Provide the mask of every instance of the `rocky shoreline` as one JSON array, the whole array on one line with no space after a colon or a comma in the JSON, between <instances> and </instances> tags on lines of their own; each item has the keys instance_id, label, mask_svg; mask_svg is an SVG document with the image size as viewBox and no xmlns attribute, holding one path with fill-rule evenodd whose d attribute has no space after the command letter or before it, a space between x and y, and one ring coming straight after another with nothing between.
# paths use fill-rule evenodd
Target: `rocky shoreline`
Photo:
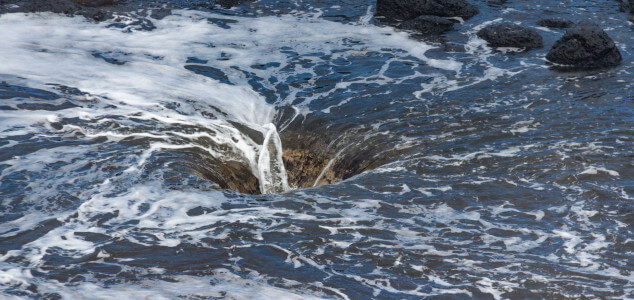
<instances>
[{"instance_id":1,"label":"rocky shoreline","mask_svg":"<svg viewBox=\"0 0 634 300\"><path fill-rule=\"evenodd\" d=\"M554 17L539 20L535 25L555 29L568 29L560 40L552 45L544 45L542 38L536 30L526 25L519 25L504 21L491 24L478 31L477 36L484 39L491 48L517 48L522 51L551 46L546 59L556 70L572 70L606 68L618 65L621 56L612 39L600 27L584 22L578 25L564 18ZM446 41L441 36L456 29L454 25L470 19L479 14L481 9L465 0L376 0L375 19L381 24L411 32L414 37L441 43L450 52L461 47L453 41ZM140 12L147 11L148 17L159 19L171 14L171 10L180 8L215 9L226 9L244 4L252 0L224 0L210 1L198 0L185 2L173 0L154 1L150 3L146 1L133 0L9 0L2 3L2 13L29 12L50 12L70 15L79 15L95 21L104 21L132 11ZM634 14L634 0L620 0L613 5L619 5L622 11L629 14L630 20ZM150 19L139 17L137 21L143 29L152 30L154 27Z\"/></svg>"},{"instance_id":2,"label":"rocky shoreline","mask_svg":"<svg viewBox=\"0 0 634 300\"><path fill-rule=\"evenodd\" d=\"M561 29L574 27L566 31L563 37L554 44L546 57L549 63L554 69L563 71L578 70L587 70L617 66L621 61L621 55L613 40L597 25L585 22L576 25L569 20L561 18L546 18L538 21L536 25L550 28ZM464 0L378 0L375 16L384 23L397 28L414 32L415 36L435 40L440 35L452 30L454 23L463 21L473 17L480 12L478 8ZM544 47L543 39L535 29L507 22L489 24L477 32L477 36L486 41L491 48L517 48L520 52ZM622 10L634 14L634 3L630 2L623 1L621 5Z\"/></svg>"},{"instance_id":3,"label":"rocky shoreline","mask_svg":"<svg viewBox=\"0 0 634 300\"><path fill-rule=\"evenodd\" d=\"M550 16L534 23L535 29L528 24L519 25L506 20L495 20L478 30L476 35L495 50L503 48L516 48L516 54L549 46L544 62L557 71L593 70L618 66L623 59L616 44L608 34L596 24L585 22L575 23L567 19ZM328 138L305 132L282 132L281 136L284 147L283 157L290 185L297 188L311 187L315 185L332 184L373 168L372 158L377 156L372 145L363 145L341 155L331 149L341 149L343 145L331 145L325 142ZM444 37L447 33L463 29L455 25L476 17L483 9L464 0L377 0L375 18L377 23L383 26L391 26L410 33L417 38L439 42L446 52L464 52L464 44ZM108 0L9 0L2 3L2 13L25 12L50 12L70 15L79 15L95 21L104 21L129 12L143 8L150 18L139 18L143 29L153 30L151 19L160 19L170 14L172 9L181 8L179 2L166 0L149 4L142 1ZM200 177L216 183L222 188L253 194L260 193L257 179L244 165L215 161L211 158L198 157L204 164L185 166ZM192 1L186 5L210 9L224 9L244 4L249 0L220 0L215 2L203 1ZM562 34L561 38L553 43L544 40L537 30L538 26L545 27ZM631 16L634 12L634 2L621 2L621 9ZM195 72L200 66L186 64L185 68Z\"/></svg>"}]
</instances>

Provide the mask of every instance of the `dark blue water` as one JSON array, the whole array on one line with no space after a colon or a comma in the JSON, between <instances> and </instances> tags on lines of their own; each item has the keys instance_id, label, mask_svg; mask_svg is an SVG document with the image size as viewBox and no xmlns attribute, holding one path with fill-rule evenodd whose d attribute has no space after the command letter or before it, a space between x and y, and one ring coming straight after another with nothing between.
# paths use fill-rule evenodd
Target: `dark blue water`
<instances>
[{"instance_id":1,"label":"dark blue water","mask_svg":"<svg viewBox=\"0 0 634 300\"><path fill-rule=\"evenodd\" d=\"M241 299L249 298L442 299L634 298L634 43L633 26L614 1L473 2L482 13L458 25L443 39L464 46L464 52L445 52L441 44L417 40L373 21L373 1L261 1L230 10L192 6L159 20L148 16L152 12L132 10L102 24L56 14L0 14L0 249L0 292L6 298ZM536 22L546 16L564 16L572 21L595 20L615 41L624 59L619 67L595 71L557 72L547 68L544 55L564 31L537 27ZM281 139L282 149L296 149L322 157L324 186L290 180L288 192L251 195L230 190L249 188L262 192L263 179L280 188L275 147L262 146L268 133ZM538 29L546 47L522 53L493 51L474 35L483 25L505 20ZM261 159L264 148L273 153Z\"/></svg>"}]
</instances>

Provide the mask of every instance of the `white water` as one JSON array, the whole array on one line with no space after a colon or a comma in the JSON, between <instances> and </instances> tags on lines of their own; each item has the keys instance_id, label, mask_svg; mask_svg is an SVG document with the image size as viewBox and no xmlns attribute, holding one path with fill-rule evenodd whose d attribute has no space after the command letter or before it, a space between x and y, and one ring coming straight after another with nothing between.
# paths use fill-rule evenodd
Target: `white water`
<instances>
[{"instance_id":1,"label":"white water","mask_svg":"<svg viewBox=\"0 0 634 300\"><path fill-rule=\"evenodd\" d=\"M202 13L181 12L156 23L158 31L125 33L77 18L72 20L61 16L7 15L0 17L0 75L0 80L47 89L46 83L64 83L94 94L80 99L95 105L54 111L17 110L0 112L0 137L9 141L3 148L22 143L16 136L34 133L39 136L118 140L140 137L160 138L138 151L108 153L108 144L56 147L26 153L2 162L8 166L0 172L0 181L12 174L34 175L19 205L29 207L34 203L46 203L48 195L79 187L80 207L66 212L63 207L24 210L24 217L0 225L0 237L6 238L36 227L40 221L55 217L64 224L0 258L0 288L37 284L39 291L56 292L68 298L172 298L183 297L308 298L296 290L322 297L320 281L297 283L290 278L257 273L258 268L232 268L247 255L231 257L230 264L202 277L172 276L172 282L148 280L104 285L102 279L87 273L85 281L65 285L30 273L46 265L46 252L81 259L103 245L77 237L75 232L97 233L147 246L175 247L180 243L223 245L235 232L230 225L251 227L226 252L266 243L287 254L286 263L299 272L308 267L343 281L347 279L375 292L388 291L418 297L456 293L472 295L466 288L475 285L479 290L496 295L513 289L519 281L555 282L556 287L579 280L615 289L625 287L625 295L631 295L633 276L625 270L629 255L607 263L599 258L615 253L604 250L618 228L610 224L602 228L590 217L602 215L611 221L616 213L593 210L585 201L583 187L554 185L563 189L576 188L580 191L562 193L567 199L560 207L537 202L536 208L524 208L511 197L504 205L485 199L464 209L438 200L455 189L454 200L475 189L464 187L508 180L506 176L485 169L498 169L491 159L521 157L535 145L526 144L431 155L419 165L458 166L477 161L482 176L466 182L462 176L446 177L430 172L421 177L412 177L409 163L378 169L368 175L376 178L346 186L348 197L316 191L300 191L275 197L284 201L257 204L236 196L191 187L185 184L176 189L168 188L159 171L147 176L141 171L161 150L200 147L219 159L246 161L254 175L271 183L266 189L284 187L283 180L270 174L260 177L260 170L273 170L281 151L278 133L270 125L273 107L249 87L243 74L229 66L236 66L265 78L273 74L284 81L283 69L290 59L278 50L286 45L303 55L322 50L342 56L381 52L381 47L403 50L395 60L419 63L427 61L423 55L426 45L408 40L401 32L386 36L392 29L343 24L293 16L253 18L226 17L238 21L227 30L206 22ZM394 255L393 266L378 266L372 270L357 270L345 253L344 273L333 269L331 260L319 257L335 248L343 249L357 242L367 242L365 235L376 242L360 249L376 262L387 262ZM209 62L225 71L235 87L182 70L188 55L213 60L223 53L230 53L232 58ZM92 129L84 125L109 121L115 115L179 126L150 128L143 132ZM535 260L554 265L564 262L575 272L571 275L520 267L534 250L556 248L559 241L563 247ZM406 274L414 270L438 284L430 291L423 279L414 287L399 288L383 281L398 264ZM319 244L310 239L299 240L318 245L316 249L282 245L282 239L270 239L272 233L297 240L301 233L318 226L332 232ZM609 165L591 164L577 171L584 177L607 177L614 180L626 177L628 173ZM506 182L529 189L553 188L548 179L530 178ZM550 145L567 156L588 151L601 156L601 150L580 145ZM239 121L266 137L261 146L225 120ZM112 176L102 171L108 160L132 166L125 174ZM129 62L118 67L90 55L95 48ZM115 262L147 278L161 274L161 268L132 267L122 260ZM78 117L87 122L57 130L48 125L61 119ZM495 259L514 263L488 268L489 249L506 253ZM443 90L459 85L440 76L429 88ZM447 131L438 130L439 138L458 136L465 129L458 126ZM281 62L274 70L252 69L251 63ZM104 225L94 224L105 211L118 213ZM179 140L207 139L228 149ZM426 259L441 259L447 268L429 268ZM360 45L343 45L340 41L351 36L361 40ZM189 125L211 130L191 133L178 127ZM112 262L111 254L102 250L98 255L102 262ZM187 212L203 206L208 212L194 217ZM228 114L202 115L212 107ZM378 76L371 78L390 85L389 76ZM510 239L494 233L501 230L514 233ZM517 223L509 220L535 219L536 223ZM400 257L422 253L425 259ZM332 291L345 299L346 289ZM96 157L93 165L87 164L85 157ZM134 127L134 121L113 120ZM232 274L249 272L248 279ZM291 103L294 93L280 102ZM623 188L623 199L633 199ZM313 72L300 68L289 73ZM3 205L11 205L11 199L1 199ZM630 224L613 221L625 229ZM597 293L590 285L587 293ZM305 102L297 108L308 109ZM205 46L213 41L215 48Z\"/></svg>"},{"instance_id":2,"label":"white water","mask_svg":"<svg viewBox=\"0 0 634 300\"><path fill-rule=\"evenodd\" d=\"M327 21L311 15L250 18L222 16L231 22L229 29L209 22L207 18L219 16L195 11L180 11L161 20L152 20L158 29L138 32L134 27L126 28L107 27L108 23L92 23L80 17L71 18L48 13L34 14L9 14L0 16L0 58L0 80L13 84L54 91L50 84L70 86L88 94L83 101L98 101L98 106L71 108L53 112L17 110L0 112L0 137L39 132L50 123L78 116L88 122L108 122L115 116L178 126L206 127L210 133L157 130L143 133L100 131L74 125L65 125L63 131L80 132L88 138L107 137L110 141L140 136L151 136L164 140L152 143L139 158L133 168L141 167L152 154L168 149L202 148L199 144L172 140L210 139L214 142L204 149L211 157L247 165L253 174L260 179L263 192L289 190L281 158L281 145L277 131L270 128L276 108L250 87L245 71L262 78L275 77L282 81L301 72L315 73L310 69L282 71L293 63L280 49L287 47L318 64L323 58L307 54L322 53L334 59L343 55L339 49L357 51L359 55L373 51L406 50L398 56L414 58L438 68L458 70L461 63L426 58L424 54L431 46L408 38L407 33L397 32L390 28L373 26L362 20L359 24L344 24ZM224 72L232 85L190 72L184 68L189 57L195 57ZM227 121L241 123L261 133L267 141L261 146ZM293 105L298 114L307 114L310 101L320 97L327 97L330 91ZM293 87L286 99L274 99L281 105L290 105L302 87ZM277 67L261 69L253 65L279 62ZM109 63L96 55L125 62L121 65ZM359 45L347 43L348 39L365 41ZM378 80L389 80L381 74L377 74ZM275 86L264 86L275 91Z\"/></svg>"},{"instance_id":3,"label":"white water","mask_svg":"<svg viewBox=\"0 0 634 300\"><path fill-rule=\"evenodd\" d=\"M108 141L100 145L53 146L4 161L7 166L0 173L0 180L14 174L31 172L41 176L29 179L31 191L20 201L25 207L42 202L44 197L63 190L65 184L81 189L81 207L67 211L62 207L43 212L38 209L26 210L25 216L1 225L0 234L10 236L34 227L33 223L49 218L65 220L77 212L76 219L1 257L0 281L20 284L34 281L29 270L45 264L43 258L48 250L57 247L72 256L82 256L95 250L96 244L76 238L74 232L90 232L107 234L143 244L131 228L119 225L131 220L139 221L138 227L149 229L156 237L159 245L172 247L180 242L180 234L186 232L197 240L207 237L222 239L229 233L223 229L226 224L280 219L281 214L308 221L315 217L294 210L260 207L220 210L223 204L233 200L219 192L175 191L163 185L163 181L144 178L144 169L154 157L167 150L201 149L218 160L245 164L260 181L262 193L284 192L289 188L281 157L282 147L278 132L272 123L275 108L249 86L244 70L266 79L274 75L282 81L303 71L314 74L313 70L280 71L290 65L289 58L279 50L288 46L302 55L319 51L337 57L349 55L341 50L354 52L358 55L402 49L395 55L447 69L458 69L460 63L428 59L423 55L431 46L409 39L406 33L368 25L341 24L310 17L283 16L254 19L222 16L238 22L226 29L206 21L212 15L198 12L180 11L162 20L152 20L158 28L150 32L109 28L107 23L93 23L83 19L51 14L12 14L0 16L0 82L58 92L51 84L77 88L88 95L71 97L88 105L54 111L21 109L0 111L0 137L9 141L20 135L58 136L89 140L104 138ZM100 288L89 282L68 289L38 281L41 290L58 292L69 297L87 295L99 297L103 294L147 297L160 295L170 299L190 289L201 294L200 283L180 276L178 288L171 289L164 283L145 282L141 286ZM261 285L214 275L225 284L219 290L237 290L244 294L247 285L260 297L300 297L269 288L265 278L255 278ZM233 86L183 69L189 56L205 60L225 73ZM108 143L138 138L152 138L148 144L122 152L107 152ZM120 212L107 228L94 227L94 218L111 211ZM262 134L264 141L261 145L236 128L231 122L238 122ZM127 167L124 173L110 177L101 169L112 160ZM186 213L198 205L219 210L214 213L191 217ZM122 66L112 64L92 55L97 53L125 62ZM250 66L271 62L281 63L272 70L260 70ZM81 121L55 129L53 123L77 118ZM46 167L55 163L69 164L55 172L48 172ZM100 157L84 173L85 157ZM292 103L299 88L284 99L276 99L283 104ZM28 266L6 262L16 257L25 257ZM306 113L310 101L296 105L299 113ZM94 127L109 122L119 125L123 129ZM344 41L351 38L362 40L361 44L348 44ZM252 233L260 241L263 231L258 229ZM187 128L207 128L193 133ZM208 233L200 228L214 226ZM378 80L389 80L379 74ZM18 101L4 105L16 106ZM142 128L139 123L151 125Z\"/></svg>"},{"instance_id":4,"label":"white water","mask_svg":"<svg viewBox=\"0 0 634 300\"><path fill-rule=\"evenodd\" d=\"M268 130L265 137L260 153L258 161L258 165L260 188L261 192L265 194L286 192L289 188L287 176L282 158L282 144L276 128L274 124L270 123L265 126Z\"/></svg>"}]
</instances>

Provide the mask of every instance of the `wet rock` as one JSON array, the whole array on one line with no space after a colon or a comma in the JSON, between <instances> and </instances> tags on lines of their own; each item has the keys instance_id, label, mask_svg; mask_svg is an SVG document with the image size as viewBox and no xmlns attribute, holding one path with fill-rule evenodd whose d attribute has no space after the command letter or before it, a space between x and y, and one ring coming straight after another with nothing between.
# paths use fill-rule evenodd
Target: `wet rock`
<instances>
[{"instance_id":1,"label":"wet rock","mask_svg":"<svg viewBox=\"0 0 634 300\"><path fill-rule=\"evenodd\" d=\"M549 18L538 21L537 25L550 28L569 28L573 26L574 24L573 22L565 19L559 18Z\"/></svg>"},{"instance_id":2,"label":"wet rock","mask_svg":"<svg viewBox=\"0 0 634 300\"><path fill-rule=\"evenodd\" d=\"M464 45L455 43L445 43L444 46L444 50L445 52L454 53L461 53L466 52L466 49Z\"/></svg>"},{"instance_id":3,"label":"wet rock","mask_svg":"<svg viewBox=\"0 0 634 300\"><path fill-rule=\"evenodd\" d=\"M594 24L584 23L567 30L564 36L555 43L549 52L546 57L550 62L555 63L557 68L568 68L591 69L615 66L621 62L622 58L620 53L613 40L600 28Z\"/></svg>"},{"instance_id":4,"label":"wet rock","mask_svg":"<svg viewBox=\"0 0 634 300\"><path fill-rule=\"evenodd\" d=\"M313 187L317 180L317 185L329 184L339 180L331 170L326 170L321 178L318 177L327 165L329 160L324 156L305 150L290 149L292 150L283 150L283 159L288 178L289 186L298 188Z\"/></svg>"},{"instance_id":5,"label":"wet rock","mask_svg":"<svg viewBox=\"0 0 634 300\"><path fill-rule=\"evenodd\" d=\"M151 12L150 16L155 19L160 20L172 14L172 10L167 8L159 8L157 9L153 9Z\"/></svg>"},{"instance_id":6,"label":"wet rock","mask_svg":"<svg viewBox=\"0 0 634 300\"><path fill-rule=\"evenodd\" d=\"M509 47L524 48L525 50L543 47L542 37L534 30L517 25L508 23L503 23L501 24L496 24L487 26L478 32L477 36L487 41L488 45L492 47Z\"/></svg>"},{"instance_id":7,"label":"wet rock","mask_svg":"<svg viewBox=\"0 0 634 300\"><path fill-rule=\"evenodd\" d=\"M260 194L259 181L245 164L233 161L225 162L213 158L201 157L196 160L198 163L183 163L192 173L202 178L215 183L222 189L226 189L249 194Z\"/></svg>"},{"instance_id":8,"label":"wet rock","mask_svg":"<svg viewBox=\"0 0 634 300\"><path fill-rule=\"evenodd\" d=\"M412 30L420 34L427 35L438 35L453 29L454 24L455 23L445 18L436 16L423 15L416 18L406 21L401 24L402 29Z\"/></svg>"},{"instance_id":9,"label":"wet rock","mask_svg":"<svg viewBox=\"0 0 634 300\"><path fill-rule=\"evenodd\" d=\"M205 76L219 81L223 83L233 85L229 79L225 73L221 70L210 66L200 65L195 65L185 65L184 68L197 74Z\"/></svg>"},{"instance_id":10,"label":"wet rock","mask_svg":"<svg viewBox=\"0 0 634 300\"><path fill-rule=\"evenodd\" d=\"M634 0L621 0L621 10L625 12L629 12L630 14L634 14Z\"/></svg>"},{"instance_id":11,"label":"wet rock","mask_svg":"<svg viewBox=\"0 0 634 300\"><path fill-rule=\"evenodd\" d=\"M74 15L79 15L98 21L102 21L111 17L111 13L95 7L85 6L77 2L69 0L32 0L28 1L24 1L16 2L16 6L7 10L2 12L24 12L28 13L43 12L50 12L63 14L71 16Z\"/></svg>"},{"instance_id":12,"label":"wet rock","mask_svg":"<svg viewBox=\"0 0 634 300\"><path fill-rule=\"evenodd\" d=\"M499 7L507 3L509 1L507 0L485 0L485 2L491 6L500 8Z\"/></svg>"},{"instance_id":13,"label":"wet rock","mask_svg":"<svg viewBox=\"0 0 634 300\"><path fill-rule=\"evenodd\" d=\"M320 179L319 176L329 163L331 158L335 156L334 149L323 141L328 141L327 136L322 133L318 133L312 132L308 134L304 131L285 131L280 136L283 146L283 160L287 173L289 186L297 188L314 187L316 180L318 185L330 184L341 180L341 176L334 174L332 170L326 170Z\"/></svg>"},{"instance_id":14,"label":"wet rock","mask_svg":"<svg viewBox=\"0 0 634 300\"><path fill-rule=\"evenodd\" d=\"M233 7L238 6L247 2L251 2L253 0L217 0L216 3L217 4L224 8L228 9Z\"/></svg>"},{"instance_id":15,"label":"wet rock","mask_svg":"<svg viewBox=\"0 0 634 300\"><path fill-rule=\"evenodd\" d=\"M119 1L111 0L71 0L74 2L79 4L83 6L95 7L113 5L117 3Z\"/></svg>"},{"instance_id":16,"label":"wet rock","mask_svg":"<svg viewBox=\"0 0 634 300\"><path fill-rule=\"evenodd\" d=\"M444 17L461 17L467 19L472 17L479 13L478 8L463 0L377 0L376 9L376 15L385 17L389 20L399 20L401 21L410 20L422 15L430 15Z\"/></svg>"},{"instance_id":17,"label":"wet rock","mask_svg":"<svg viewBox=\"0 0 634 300\"><path fill-rule=\"evenodd\" d=\"M70 15L76 12L82 8L78 4L71 1L40 0L34 1L28 1L21 3L19 3L18 7L10 11L13 12L26 12L30 13L47 11L57 13L61 13L65 14Z\"/></svg>"}]
</instances>

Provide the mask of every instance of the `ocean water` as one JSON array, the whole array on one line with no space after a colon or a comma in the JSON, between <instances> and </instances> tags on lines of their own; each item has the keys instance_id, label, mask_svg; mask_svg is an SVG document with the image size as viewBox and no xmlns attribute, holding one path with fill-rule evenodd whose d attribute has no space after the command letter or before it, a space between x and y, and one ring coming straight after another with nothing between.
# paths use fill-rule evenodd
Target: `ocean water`
<instances>
[{"instance_id":1,"label":"ocean water","mask_svg":"<svg viewBox=\"0 0 634 300\"><path fill-rule=\"evenodd\" d=\"M183 7L158 20L148 10L130 10L102 23L52 13L0 14L0 292L3 298L242 299L389 299L634 298L634 26L614 1L471 2L481 9L480 15L459 23L444 39L463 46L465 51L447 52L438 41L423 41L375 21L373 1L266 1L231 9ZM565 32L536 26L537 21L544 16L564 16L574 21L595 20L615 41L624 59L620 66L604 70L561 73L549 69L544 58L549 47ZM524 52L491 50L475 33L485 25L505 21L536 28L544 39L545 48ZM288 147L297 147L300 138L303 150L326 156L328 161L315 183L301 189L289 182L281 153ZM259 194L239 193L224 186L256 177ZM319 179L336 168L345 169L344 181L318 186ZM241 177L231 177L221 171L231 166L244 171ZM213 181L199 170L212 172Z\"/></svg>"}]
</instances>

